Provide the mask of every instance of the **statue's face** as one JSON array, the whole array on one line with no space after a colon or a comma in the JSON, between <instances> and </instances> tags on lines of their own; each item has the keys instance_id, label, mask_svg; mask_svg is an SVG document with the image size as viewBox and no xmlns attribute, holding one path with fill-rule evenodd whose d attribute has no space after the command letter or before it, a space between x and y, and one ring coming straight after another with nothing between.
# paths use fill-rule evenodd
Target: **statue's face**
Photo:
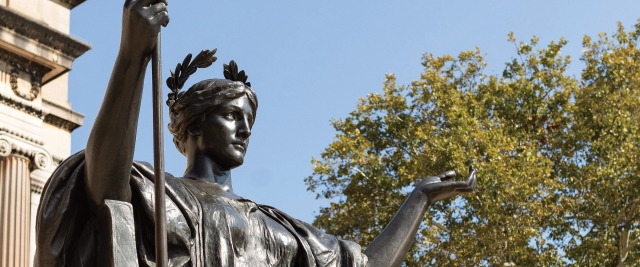
<instances>
[{"instance_id":1,"label":"statue's face","mask_svg":"<svg viewBox=\"0 0 640 267\"><path fill-rule=\"evenodd\" d=\"M229 170L239 166L243 163L245 154L249 144L249 138L254 117L249 100L246 95L221 105L206 114L204 121L197 122L200 133L198 140L198 149L217 164L223 170Z\"/></svg>"}]
</instances>

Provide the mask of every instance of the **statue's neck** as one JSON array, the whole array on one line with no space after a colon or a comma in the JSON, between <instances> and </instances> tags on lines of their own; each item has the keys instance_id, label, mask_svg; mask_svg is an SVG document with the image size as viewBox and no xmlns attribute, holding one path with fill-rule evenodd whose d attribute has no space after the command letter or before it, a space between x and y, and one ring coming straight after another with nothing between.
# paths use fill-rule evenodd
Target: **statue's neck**
<instances>
[{"instance_id":1,"label":"statue's neck","mask_svg":"<svg viewBox=\"0 0 640 267\"><path fill-rule=\"evenodd\" d=\"M221 170L219 166L213 161L207 157L203 155L197 155L192 158L187 160L187 166L183 177L186 178L200 180L205 180L214 183L218 184L222 189L228 192L233 192L231 174L231 170Z\"/></svg>"}]
</instances>

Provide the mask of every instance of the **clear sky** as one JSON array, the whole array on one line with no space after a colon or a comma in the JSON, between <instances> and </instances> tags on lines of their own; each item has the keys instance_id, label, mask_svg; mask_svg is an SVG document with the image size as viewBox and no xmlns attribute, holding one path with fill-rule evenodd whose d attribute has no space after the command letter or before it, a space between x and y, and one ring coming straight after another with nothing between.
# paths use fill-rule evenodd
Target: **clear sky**
<instances>
[{"instance_id":1,"label":"clear sky","mask_svg":"<svg viewBox=\"0 0 640 267\"><path fill-rule=\"evenodd\" d=\"M189 53L197 54L200 50L218 48L218 61L208 69L200 70L187 81L185 88L202 79L222 77L222 65L232 59L246 72L259 99L260 105L244 165L233 171L234 189L237 194L260 203L272 205L303 221L311 222L321 206L329 205L326 200L315 200L315 194L307 191L303 179L312 174L311 158L320 154L334 139L335 132L330 123L332 119L345 118L354 108L359 98L371 92L381 92L385 73L395 73L399 84L407 84L419 78L422 69L421 58L424 53L457 55L461 51L480 48L488 64L487 74L499 74L515 53L514 45L507 41L507 33L513 32L518 40L527 41L534 35L539 37L542 46L563 36L570 41L562 53L573 58L571 73L579 76L582 37L587 34L595 37L600 32L613 33L619 20L630 30L640 16L640 1L335 1L266 1L168 0L171 22L162 32L163 81L169 75L169 71ZM69 100L75 110L85 114L84 125L72 133L72 153L84 149L94 119L99 109L120 42L122 0L88 0L72 11L71 35L92 44L93 48L75 61L70 76ZM150 70L146 78L135 156L137 160L153 162ZM182 176L186 160L175 148L165 127L166 170L176 176ZM165 105L165 124L169 121ZM165 100L169 89L165 87Z\"/></svg>"}]
</instances>

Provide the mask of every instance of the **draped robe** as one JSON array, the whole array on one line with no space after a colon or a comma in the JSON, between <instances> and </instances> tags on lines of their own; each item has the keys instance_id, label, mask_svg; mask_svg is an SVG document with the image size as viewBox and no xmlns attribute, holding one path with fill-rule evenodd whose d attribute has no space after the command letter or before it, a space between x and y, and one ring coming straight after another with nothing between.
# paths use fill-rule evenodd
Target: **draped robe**
<instances>
[{"instance_id":1,"label":"draped robe","mask_svg":"<svg viewBox=\"0 0 640 267\"><path fill-rule=\"evenodd\" d=\"M367 266L367 258L361 251L360 246L353 242L340 240L310 225L292 218L280 210L229 194L215 184L203 181L176 178L166 173L167 236L169 251L169 266L201 266L205 267L224 266L297 266L306 267ZM85 189L84 180L84 150L63 161L45 185L37 215L36 228L36 251L35 266L43 267L64 266L97 266L98 252L98 242L101 234L98 220ZM154 231L154 180L153 169L147 162L133 162L130 181L138 262L140 266L155 266Z\"/></svg>"}]
</instances>

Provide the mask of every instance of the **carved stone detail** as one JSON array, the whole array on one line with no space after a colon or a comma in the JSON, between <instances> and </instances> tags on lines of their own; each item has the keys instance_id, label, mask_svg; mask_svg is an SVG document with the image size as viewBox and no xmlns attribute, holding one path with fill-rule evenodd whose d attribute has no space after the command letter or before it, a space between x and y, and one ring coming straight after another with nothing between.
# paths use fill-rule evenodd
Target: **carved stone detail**
<instances>
[{"instance_id":1,"label":"carved stone detail","mask_svg":"<svg viewBox=\"0 0 640 267\"><path fill-rule=\"evenodd\" d=\"M74 58L78 57L90 49L89 45L75 39L66 34L51 28L39 22L30 19L13 11L6 7L0 5L0 26L14 31L19 34L31 39L36 40L42 44L50 47ZM81 1L73 0L64 0L59 2L77 3Z\"/></svg>"},{"instance_id":2,"label":"carved stone detail","mask_svg":"<svg viewBox=\"0 0 640 267\"><path fill-rule=\"evenodd\" d=\"M5 157L10 155L12 150L11 144L6 140L4 140L0 139L0 157Z\"/></svg>"},{"instance_id":3,"label":"carved stone detail","mask_svg":"<svg viewBox=\"0 0 640 267\"><path fill-rule=\"evenodd\" d=\"M44 145L44 142L40 140L33 137L30 137L26 135L20 133L3 127L0 127L0 133L4 132L12 136L23 140L28 142L33 143L37 145L42 146Z\"/></svg>"},{"instance_id":4,"label":"carved stone detail","mask_svg":"<svg viewBox=\"0 0 640 267\"><path fill-rule=\"evenodd\" d=\"M40 109L28 104L23 102L4 95L0 94L0 103L24 112L28 114L36 117L42 119L44 119L45 115L45 113Z\"/></svg>"},{"instance_id":5,"label":"carved stone detail","mask_svg":"<svg viewBox=\"0 0 640 267\"><path fill-rule=\"evenodd\" d=\"M34 158L34 165L38 168L43 170L47 168L49 164L49 159L45 154L41 153L37 153Z\"/></svg>"},{"instance_id":6,"label":"carved stone detail","mask_svg":"<svg viewBox=\"0 0 640 267\"><path fill-rule=\"evenodd\" d=\"M17 91L18 86L19 70L16 68L12 68L10 72L10 85L11 89L15 92Z\"/></svg>"},{"instance_id":7,"label":"carved stone detail","mask_svg":"<svg viewBox=\"0 0 640 267\"><path fill-rule=\"evenodd\" d=\"M45 66L21 56L14 53L5 49L0 48L0 60L1 60L10 64L13 66L13 64L17 64L25 68L30 70L35 71L41 76L51 71L52 68Z\"/></svg>"},{"instance_id":8,"label":"carved stone detail","mask_svg":"<svg viewBox=\"0 0 640 267\"><path fill-rule=\"evenodd\" d=\"M77 128L81 126L75 123L56 116L51 114L47 114L44 118L44 122L48 123L57 127L68 131L71 132Z\"/></svg>"},{"instance_id":9,"label":"carved stone detail","mask_svg":"<svg viewBox=\"0 0 640 267\"><path fill-rule=\"evenodd\" d=\"M17 95L24 99L31 101L35 99L40 93L41 89L42 75L36 71L24 66L14 62L11 62L12 69L10 72L10 82L11 88L14 92ZM18 78L20 71L23 71L29 73L31 77L31 86L30 91L26 92L22 89L18 87Z\"/></svg>"},{"instance_id":10,"label":"carved stone detail","mask_svg":"<svg viewBox=\"0 0 640 267\"><path fill-rule=\"evenodd\" d=\"M41 194L43 190L43 186L33 183L31 183L31 186L30 191L33 193Z\"/></svg>"},{"instance_id":11,"label":"carved stone detail","mask_svg":"<svg viewBox=\"0 0 640 267\"><path fill-rule=\"evenodd\" d=\"M11 155L16 156L21 156L28 159L30 162L29 166L31 171L36 170L41 170L48 171L53 160L52 158L46 150L39 146L35 146L18 139L13 138L10 136L0 134L0 159L7 157Z\"/></svg>"},{"instance_id":12,"label":"carved stone detail","mask_svg":"<svg viewBox=\"0 0 640 267\"><path fill-rule=\"evenodd\" d=\"M60 165L61 162L65 160L65 158L55 157L57 156L52 156L52 162L56 168L59 164Z\"/></svg>"},{"instance_id":13,"label":"carved stone detail","mask_svg":"<svg viewBox=\"0 0 640 267\"><path fill-rule=\"evenodd\" d=\"M29 159L33 159L37 152L28 148L18 145L15 143L11 143L12 153L13 154L21 156L23 156Z\"/></svg>"}]
</instances>

